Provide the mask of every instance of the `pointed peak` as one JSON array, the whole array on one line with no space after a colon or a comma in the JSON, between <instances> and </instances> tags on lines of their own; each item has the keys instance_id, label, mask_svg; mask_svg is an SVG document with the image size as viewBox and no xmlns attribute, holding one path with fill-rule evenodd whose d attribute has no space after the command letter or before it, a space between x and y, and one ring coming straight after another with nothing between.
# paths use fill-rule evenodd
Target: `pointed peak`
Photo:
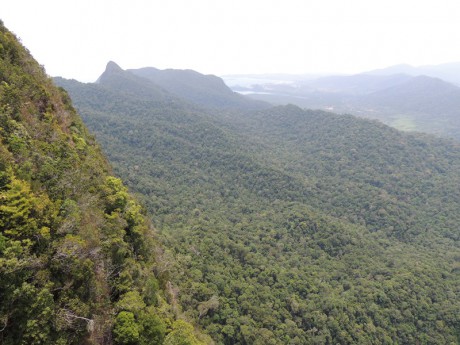
<instances>
[{"instance_id":1,"label":"pointed peak","mask_svg":"<svg viewBox=\"0 0 460 345\"><path fill-rule=\"evenodd\" d=\"M107 64L106 69L107 72L122 71L124 70L118 65L118 64L113 61L109 61Z\"/></svg>"},{"instance_id":2,"label":"pointed peak","mask_svg":"<svg viewBox=\"0 0 460 345\"><path fill-rule=\"evenodd\" d=\"M120 74L124 72L124 71L119 65L112 61L109 61L106 66L106 68L105 70L96 81L96 83L100 83L102 80L108 76L110 76L116 74Z\"/></svg>"}]
</instances>

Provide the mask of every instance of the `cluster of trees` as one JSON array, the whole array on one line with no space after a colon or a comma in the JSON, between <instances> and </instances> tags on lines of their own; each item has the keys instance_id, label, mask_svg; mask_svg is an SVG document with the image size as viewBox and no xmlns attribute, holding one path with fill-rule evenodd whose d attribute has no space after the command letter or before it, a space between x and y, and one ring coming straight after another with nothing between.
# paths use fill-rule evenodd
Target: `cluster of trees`
<instances>
[{"instance_id":1,"label":"cluster of trees","mask_svg":"<svg viewBox=\"0 0 460 345\"><path fill-rule=\"evenodd\" d=\"M29 53L0 22L0 321L0 343L5 344L163 344L204 344L189 323L175 319L174 310L167 301L173 299L166 289L168 278L159 268L156 252L158 246L151 226L139 204L130 195L120 179L111 176L109 165L73 108L66 92L56 87Z\"/></svg>"},{"instance_id":2,"label":"cluster of trees","mask_svg":"<svg viewBox=\"0 0 460 345\"><path fill-rule=\"evenodd\" d=\"M378 123L289 106L249 113L224 109L207 110L188 103L173 95L166 96L145 80L118 69L116 74L106 74L99 84L86 84L60 79L58 83L68 89L88 126L96 134L115 169L151 212L165 249L162 259L173 264L170 275L174 292L187 318L195 320L219 344L399 344L404 343L455 344L459 342L460 317L460 294L459 245L460 197L459 184L460 152L458 143L425 136L404 134Z\"/></svg>"}]
</instances>

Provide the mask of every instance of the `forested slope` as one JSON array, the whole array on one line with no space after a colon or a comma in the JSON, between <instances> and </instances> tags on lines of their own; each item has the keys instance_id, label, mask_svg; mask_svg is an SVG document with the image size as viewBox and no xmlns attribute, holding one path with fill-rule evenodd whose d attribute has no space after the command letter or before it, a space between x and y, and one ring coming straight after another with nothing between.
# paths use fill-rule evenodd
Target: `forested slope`
<instances>
[{"instance_id":1,"label":"forested slope","mask_svg":"<svg viewBox=\"0 0 460 345\"><path fill-rule=\"evenodd\" d=\"M179 287L177 295L187 314L199 322L218 344L455 344L459 342L460 280L459 221L459 147L456 143L418 135L407 135L375 122L315 111L305 111L293 106L279 107L252 113L211 110L177 98L166 102L157 97L145 98L143 89L137 93L125 92L138 84L131 73L117 71L117 83L84 84L58 79L58 83L68 89L87 124L101 142L115 168L155 216L154 220L168 249L164 256L176 266L171 278Z\"/></svg>"},{"instance_id":2,"label":"forested slope","mask_svg":"<svg viewBox=\"0 0 460 345\"><path fill-rule=\"evenodd\" d=\"M168 274L157 254L159 250L150 222L145 218L141 207L128 193L121 180L112 176L109 165L74 109L66 92L56 87L40 66L0 21L0 308L0 344L178 344L203 344L196 337L192 326L184 321L175 321L175 310L166 302L175 298L166 291L168 284Z\"/></svg>"}]
</instances>

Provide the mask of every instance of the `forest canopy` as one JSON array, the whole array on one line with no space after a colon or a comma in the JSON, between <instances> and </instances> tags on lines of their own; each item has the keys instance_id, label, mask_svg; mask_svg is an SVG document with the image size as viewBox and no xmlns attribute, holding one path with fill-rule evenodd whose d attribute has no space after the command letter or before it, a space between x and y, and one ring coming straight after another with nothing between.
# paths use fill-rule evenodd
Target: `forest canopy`
<instances>
[{"instance_id":1,"label":"forest canopy","mask_svg":"<svg viewBox=\"0 0 460 345\"><path fill-rule=\"evenodd\" d=\"M132 197L120 179L112 176L110 167L97 144L72 106L69 95L61 88L57 88L41 67L0 21L0 324L0 344L150 344L152 340L157 344L203 344L210 340L197 333L187 321L175 320L179 313L167 302L174 300L166 288L168 278L164 270L159 272L158 245L152 226L139 203Z\"/></svg>"},{"instance_id":2,"label":"forest canopy","mask_svg":"<svg viewBox=\"0 0 460 345\"><path fill-rule=\"evenodd\" d=\"M174 264L170 279L176 284L178 300L189 318L194 320L219 344L456 344L459 340L460 293L459 244L460 199L459 184L460 152L458 143L419 134L405 134L374 121L287 106L247 111L216 107L216 99L209 107L184 100L179 91L167 93L152 81L119 69L115 73L108 69L94 85L56 78L57 83L69 91L85 122L101 143L117 173L138 196L150 211L165 249L164 255Z\"/></svg>"}]
</instances>

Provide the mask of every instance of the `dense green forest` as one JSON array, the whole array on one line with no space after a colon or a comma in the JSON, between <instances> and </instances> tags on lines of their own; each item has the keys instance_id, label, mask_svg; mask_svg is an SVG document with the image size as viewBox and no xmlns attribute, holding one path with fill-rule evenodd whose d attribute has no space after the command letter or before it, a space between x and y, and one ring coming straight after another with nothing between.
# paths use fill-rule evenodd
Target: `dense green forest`
<instances>
[{"instance_id":1,"label":"dense green forest","mask_svg":"<svg viewBox=\"0 0 460 345\"><path fill-rule=\"evenodd\" d=\"M128 192L121 180L111 175L111 170L99 147L72 106L68 94L62 89L57 88L30 54L0 22L0 344L203 344L210 341L207 337L195 333L194 328L184 320L175 318L181 313L174 298L165 263L160 260L161 252L151 225L139 204Z\"/></svg>"},{"instance_id":2,"label":"dense green forest","mask_svg":"<svg viewBox=\"0 0 460 345\"><path fill-rule=\"evenodd\" d=\"M115 169L150 211L164 247L162 260L172 265L170 276L176 296L188 318L193 319L219 344L456 344L460 342L460 249L459 245L460 203L460 144L423 135L405 134L376 122L287 106L252 111L218 108L219 100L196 104L182 94L183 89L169 85L169 91L149 80L124 71L112 62L96 84L86 84L57 78L56 82L68 90L87 125L99 140Z\"/></svg>"}]
</instances>

